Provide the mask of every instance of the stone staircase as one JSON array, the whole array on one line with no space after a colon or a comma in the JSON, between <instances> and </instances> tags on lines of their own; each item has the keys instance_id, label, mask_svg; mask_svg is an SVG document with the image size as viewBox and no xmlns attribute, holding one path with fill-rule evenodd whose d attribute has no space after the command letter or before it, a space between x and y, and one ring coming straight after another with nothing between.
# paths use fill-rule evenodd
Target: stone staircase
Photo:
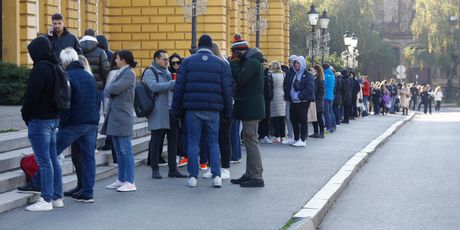
<instances>
[{"instance_id":1,"label":"stone staircase","mask_svg":"<svg viewBox=\"0 0 460 230\"><path fill-rule=\"evenodd\" d=\"M38 199L38 195L30 194L24 194L16 192L16 187L24 185L26 182L25 176L19 166L20 160L25 154L29 154L33 152L27 137L27 130L22 130L14 133L10 133L0 134L0 213L8 211L25 205L34 202ZM135 158L135 165L138 166L145 162L147 158L147 154L150 137L150 132L147 128L147 123L146 119L135 118L134 133L132 141L132 147ZM112 160L112 156L110 151L100 151L95 154L96 166L96 180L100 180L117 174L117 167L108 165ZM72 162L70 156L70 152L67 148L62 154L66 157L62 160L63 186L64 191L68 190L76 186L77 180ZM97 143L98 147L104 145L105 136L98 134ZM99 130L102 126L103 118L100 119Z\"/></svg>"}]
</instances>

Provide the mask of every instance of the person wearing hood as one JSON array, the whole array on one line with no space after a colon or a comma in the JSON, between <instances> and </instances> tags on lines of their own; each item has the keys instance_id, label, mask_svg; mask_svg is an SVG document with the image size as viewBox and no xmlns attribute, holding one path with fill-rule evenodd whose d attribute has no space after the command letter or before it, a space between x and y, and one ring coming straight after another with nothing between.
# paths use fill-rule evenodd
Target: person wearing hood
<instances>
[{"instance_id":1,"label":"person wearing hood","mask_svg":"<svg viewBox=\"0 0 460 230\"><path fill-rule=\"evenodd\" d=\"M334 93L335 87L335 79L334 74L331 68L328 64L323 64L322 66L324 70L324 78L325 76L324 83L325 88L324 101L324 113L325 125L327 130L332 133L336 128L335 115L334 117L333 108Z\"/></svg>"},{"instance_id":2,"label":"person wearing hood","mask_svg":"<svg viewBox=\"0 0 460 230\"><path fill-rule=\"evenodd\" d=\"M103 35L97 35L96 37L99 47L103 49L105 52L110 63L111 59L112 61L113 55L113 51L110 50L109 45L107 38Z\"/></svg>"},{"instance_id":3,"label":"person wearing hood","mask_svg":"<svg viewBox=\"0 0 460 230\"><path fill-rule=\"evenodd\" d=\"M169 170L168 177L185 178L186 176L181 174L177 169L176 161L179 130L179 121L173 118L173 115L171 111L171 106L173 94L172 89L174 88L175 80L173 80L171 74L168 70L169 61L167 51L159 49L153 55L154 60L150 67L145 70L143 75L142 80L150 90L151 96L155 95L155 106L148 118L148 129L151 130L151 137L149 145L149 155L150 165L152 169L152 179L162 179L159 169L159 162L163 148L164 139L167 135L168 153L168 162Z\"/></svg>"},{"instance_id":4,"label":"person wearing hood","mask_svg":"<svg viewBox=\"0 0 460 230\"><path fill-rule=\"evenodd\" d=\"M83 52L83 54L87 59L91 67L91 70L96 80L97 94L97 101L98 109L99 111L102 102L103 96L103 92L107 76L110 70L110 64L108 60L107 56L104 50L99 47L97 39L96 39L94 30L90 29L85 30L85 35L80 41Z\"/></svg>"},{"instance_id":5,"label":"person wearing hood","mask_svg":"<svg viewBox=\"0 0 460 230\"><path fill-rule=\"evenodd\" d=\"M244 144L246 148L246 154L247 158L246 171L240 178L231 180L231 183L238 184L242 187L264 187L263 172L262 162L258 140L258 124L265 116L264 85L264 71L262 66L263 60L263 56L261 52L258 48L249 49L247 42L239 37L232 45L232 51L237 58L233 59L230 64L232 69L233 79L235 83L234 96L234 110L233 114L235 119L242 120L242 124L243 128L242 132Z\"/></svg>"},{"instance_id":6,"label":"person wearing hood","mask_svg":"<svg viewBox=\"0 0 460 230\"><path fill-rule=\"evenodd\" d=\"M295 73L286 79L289 86L289 88L285 88L285 94L290 104L290 119L293 125L294 137L295 142L292 145L296 147L306 147L306 140L308 132L308 125L307 116L310 103L315 101L315 80L312 74L307 71L307 66L305 58L300 56L295 58L293 64Z\"/></svg>"},{"instance_id":7,"label":"person wearing hood","mask_svg":"<svg viewBox=\"0 0 460 230\"><path fill-rule=\"evenodd\" d=\"M52 15L51 20L52 18L52 24L48 31L48 38L51 42L54 53L56 60L59 60L59 56L62 50L69 47L73 48L78 54L82 54L82 50L78 38L74 34L67 30L64 23L64 19L62 15L58 13Z\"/></svg>"},{"instance_id":8,"label":"person wearing hood","mask_svg":"<svg viewBox=\"0 0 460 230\"><path fill-rule=\"evenodd\" d=\"M351 93L352 85L352 79L349 78L349 74L348 70L343 70L341 71L342 79L342 96L343 116L343 121L342 119L341 123L349 124L349 118L351 113L352 101L352 91Z\"/></svg>"},{"instance_id":9,"label":"person wearing hood","mask_svg":"<svg viewBox=\"0 0 460 230\"><path fill-rule=\"evenodd\" d=\"M174 87L174 92L172 104L172 111L175 119L179 119L181 107L185 112L185 119L187 124L188 144L188 152L189 160L188 167L189 177L186 184L190 187L196 187L197 181L199 171L198 160L198 154L200 142L200 138L203 131L205 136L207 143L214 187L221 187L222 184L218 136L219 138L219 120L220 112L222 112L224 119L228 120L232 118L232 84L230 68L226 62L212 53L212 39L209 35L205 34L200 37L198 44L198 49L195 54L187 58L182 63Z\"/></svg>"},{"instance_id":10,"label":"person wearing hood","mask_svg":"<svg viewBox=\"0 0 460 230\"><path fill-rule=\"evenodd\" d=\"M21 110L22 118L28 126L28 136L39 167L41 190L40 197L36 203L27 207L26 210L31 211L48 211L58 207L63 207L62 175L61 168L56 148L56 141L57 129L59 124L58 115L58 109L54 97L54 89L56 74L54 70L60 64L53 52L52 45L49 39L43 36L39 36L33 40L28 46L29 54L34 63L33 67L30 73L23 105Z\"/></svg>"},{"instance_id":11,"label":"person wearing hood","mask_svg":"<svg viewBox=\"0 0 460 230\"><path fill-rule=\"evenodd\" d=\"M340 125L341 120L343 112L342 99L343 88L343 84L342 77L340 72L337 72L333 75L335 75L335 87L334 91L333 110L335 120L335 124L336 126Z\"/></svg>"},{"instance_id":12,"label":"person wearing hood","mask_svg":"<svg viewBox=\"0 0 460 230\"><path fill-rule=\"evenodd\" d=\"M287 94L284 94L284 100L286 101L285 114L285 122L288 133L287 137L284 141L283 139L282 144L287 144L289 145L294 143L294 134L292 124L290 120L290 104L288 100ZM291 76L295 74L295 73L293 65L294 60L298 57L296 55L292 55L288 57L289 70L286 72L285 77L283 83L283 89L284 93L289 91L291 86L290 85L288 81L291 77Z\"/></svg>"}]
</instances>

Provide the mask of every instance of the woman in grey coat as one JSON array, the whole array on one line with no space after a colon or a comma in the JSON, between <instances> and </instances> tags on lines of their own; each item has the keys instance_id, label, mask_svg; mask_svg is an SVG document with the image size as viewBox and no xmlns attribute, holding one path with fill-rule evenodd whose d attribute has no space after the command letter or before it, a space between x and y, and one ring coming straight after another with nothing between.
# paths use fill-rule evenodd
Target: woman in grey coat
<instances>
[{"instance_id":1,"label":"woman in grey coat","mask_svg":"<svg viewBox=\"0 0 460 230\"><path fill-rule=\"evenodd\" d=\"M173 92L172 92L175 82L172 78L171 74L168 70L168 56L166 50L159 50L154 53L154 60L151 66L144 71L143 78L143 82L147 85L150 90L151 96L155 98L155 106L152 112L148 117L148 129L151 130L151 137L149 145L149 157L152 169L152 179L163 179L159 171L159 158L162 152L165 134L167 135L168 141L168 162L169 170L168 177L184 178L188 177L181 174L177 169L176 159L178 146L179 125L179 121L172 116L171 109L172 98Z\"/></svg>"},{"instance_id":2,"label":"woman in grey coat","mask_svg":"<svg viewBox=\"0 0 460 230\"><path fill-rule=\"evenodd\" d=\"M118 180L110 185L105 187L109 189L116 189L121 192L137 191L134 181L134 158L131 146L131 136L133 135L134 113L133 105L134 99L134 93L136 78L135 74L132 69L136 66L132 53L126 50L118 51L115 61L119 69L112 82L104 91L104 96L110 98L107 107L107 112L101 133L107 135L111 135L114 147L116 152L118 163Z\"/></svg>"},{"instance_id":3,"label":"woman in grey coat","mask_svg":"<svg viewBox=\"0 0 460 230\"><path fill-rule=\"evenodd\" d=\"M284 99L283 83L284 81L284 72L282 71L280 62L274 60L271 64L271 69L273 80L273 98L270 104L270 109L271 123L274 128L274 134L273 143L280 143L285 140L286 133L285 132L286 127L285 124L285 112L286 102Z\"/></svg>"}]
</instances>

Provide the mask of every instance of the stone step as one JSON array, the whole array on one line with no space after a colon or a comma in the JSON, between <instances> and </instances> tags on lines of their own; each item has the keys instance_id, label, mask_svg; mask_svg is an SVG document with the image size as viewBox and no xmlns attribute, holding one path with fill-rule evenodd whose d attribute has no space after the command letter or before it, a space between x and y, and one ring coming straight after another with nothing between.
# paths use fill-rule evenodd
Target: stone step
<instances>
[{"instance_id":1,"label":"stone step","mask_svg":"<svg viewBox=\"0 0 460 230\"><path fill-rule=\"evenodd\" d=\"M0 153L6 152L18 149L25 148L30 146L30 143L27 136L27 129L26 129L15 132L11 132L2 134L0 134ZM145 118L137 118L136 116L135 120L135 124L143 123L147 122ZM104 119L105 118L101 116L99 126L99 130L101 129Z\"/></svg>"},{"instance_id":2,"label":"stone step","mask_svg":"<svg viewBox=\"0 0 460 230\"><path fill-rule=\"evenodd\" d=\"M28 145L27 147L6 152L0 153L0 173L2 172L14 170L19 168L19 164L21 159L25 154L29 154L33 152L32 148ZM134 133L133 138L137 138L146 136L150 136L150 132L147 128L147 121L142 123L138 123L134 125ZM97 143L98 147L104 145L105 137L104 135L98 134ZM68 149L64 153L66 157L71 153ZM141 146L145 147L144 145Z\"/></svg>"},{"instance_id":3,"label":"stone step","mask_svg":"<svg viewBox=\"0 0 460 230\"><path fill-rule=\"evenodd\" d=\"M6 212L13 209L21 207L34 202L38 199L39 195L29 194L22 194L14 190L6 192L0 194L0 213ZM109 166L100 166L96 168L96 181L101 180L106 178L117 174L117 167ZM77 181L76 174L71 175L63 176L63 191L69 190L76 186ZM147 158L147 152L143 152L135 156L135 165L139 166L145 163ZM70 202L70 199L64 199L65 202ZM97 194L95 198L97 200Z\"/></svg>"}]
</instances>

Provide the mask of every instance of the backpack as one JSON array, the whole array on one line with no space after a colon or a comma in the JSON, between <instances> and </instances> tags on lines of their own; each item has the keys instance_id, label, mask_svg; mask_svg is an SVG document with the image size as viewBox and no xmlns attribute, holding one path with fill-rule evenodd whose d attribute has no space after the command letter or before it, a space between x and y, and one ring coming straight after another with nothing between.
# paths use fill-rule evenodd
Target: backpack
<instances>
[{"instance_id":1,"label":"backpack","mask_svg":"<svg viewBox=\"0 0 460 230\"><path fill-rule=\"evenodd\" d=\"M69 80L67 74L59 64L54 64L51 62L44 60L43 62L48 63L46 64L52 65L54 72L55 78L54 76L54 81L55 85L53 95L54 93L54 100L59 111L62 111L67 110L71 108L71 88Z\"/></svg>"},{"instance_id":2,"label":"backpack","mask_svg":"<svg viewBox=\"0 0 460 230\"><path fill-rule=\"evenodd\" d=\"M151 98L150 94L150 90L148 87L142 80L147 69L151 69L155 76L158 83L158 76L153 68L147 68L143 71L142 75L142 79L139 81L137 81L135 87L134 108L136 115L138 118L147 117L150 115L153 110L155 106L155 100L156 92Z\"/></svg>"},{"instance_id":3,"label":"backpack","mask_svg":"<svg viewBox=\"0 0 460 230\"><path fill-rule=\"evenodd\" d=\"M26 180L29 182L30 182L33 176L37 173L38 169L39 168L34 154L32 153L21 158L20 163L20 167L24 172L26 176Z\"/></svg>"}]
</instances>

